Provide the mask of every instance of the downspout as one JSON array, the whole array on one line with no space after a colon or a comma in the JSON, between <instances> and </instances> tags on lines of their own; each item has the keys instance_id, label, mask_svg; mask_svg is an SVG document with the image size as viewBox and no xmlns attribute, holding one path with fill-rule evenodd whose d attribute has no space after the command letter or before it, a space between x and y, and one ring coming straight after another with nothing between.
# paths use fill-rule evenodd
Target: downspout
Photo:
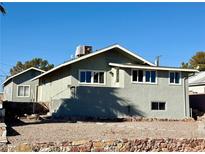
<instances>
[{"instance_id":1,"label":"downspout","mask_svg":"<svg viewBox=\"0 0 205 154\"><path fill-rule=\"evenodd\" d=\"M185 77L184 80L184 90L185 104L185 118L187 115L187 98L186 95L187 97L186 92L187 94L186 85L186 80L188 80L189 77L194 76L194 74L190 75L192 76ZM192 118L192 113L190 113L189 118L191 116ZM189 110L190 110L190 102L189 104ZM191 111L189 111L189 112L193 112ZM189 95L188 98L189 100ZM188 83L189 82L187 82L187 83ZM187 85L187 87L188 87L188 86ZM188 102L189 102L189 101L188 100Z\"/></svg>"},{"instance_id":2,"label":"downspout","mask_svg":"<svg viewBox=\"0 0 205 154\"><path fill-rule=\"evenodd\" d=\"M186 89L186 79L188 79L186 76L184 79L184 91L185 105L185 117L187 117L187 110L186 107L187 109L187 105L186 92L187 92Z\"/></svg>"}]
</instances>

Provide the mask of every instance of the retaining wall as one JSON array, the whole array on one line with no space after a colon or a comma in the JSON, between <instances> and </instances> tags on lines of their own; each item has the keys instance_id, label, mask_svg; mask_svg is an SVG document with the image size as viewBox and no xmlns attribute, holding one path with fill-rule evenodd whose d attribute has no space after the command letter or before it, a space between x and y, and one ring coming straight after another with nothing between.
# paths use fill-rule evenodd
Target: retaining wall
<instances>
[{"instance_id":1,"label":"retaining wall","mask_svg":"<svg viewBox=\"0 0 205 154\"><path fill-rule=\"evenodd\" d=\"M85 140L68 142L56 143L51 142L47 143L26 144L28 143L17 145L4 145L0 146L0 151L16 152L16 151L20 152L24 151L25 152L33 151L48 152L102 152L110 152L114 151L119 152L124 152L145 151L157 151L155 152L162 151L167 152L167 151L171 152L172 151L181 151L179 152L185 151L194 151L192 152L201 151L205 151L205 139L140 139L132 140L122 139L120 140L114 140L106 141L102 140L98 141L93 141Z\"/></svg>"}]
</instances>

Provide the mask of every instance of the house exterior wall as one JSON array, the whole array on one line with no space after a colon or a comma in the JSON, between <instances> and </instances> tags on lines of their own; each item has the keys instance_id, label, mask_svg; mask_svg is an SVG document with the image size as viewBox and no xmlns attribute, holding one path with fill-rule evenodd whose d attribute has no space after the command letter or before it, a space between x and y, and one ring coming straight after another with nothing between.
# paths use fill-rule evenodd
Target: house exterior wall
<instances>
[{"instance_id":1,"label":"house exterior wall","mask_svg":"<svg viewBox=\"0 0 205 154\"><path fill-rule=\"evenodd\" d=\"M157 71L157 84L136 83L132 83L131 80L131 69L127 69L129 70L125 70L125 82L126 84L124 89L121 89L121 95L123 95L129 99L133 106L144 112L144 116L148 117L167 118L180 118L180 119L188 116L189 118L189 103L187 102L185 107L185 98L188 102L187 96L189 95L185 94L185 87L187 90L187 79L185 84L184 85L183 79L186 74L182 74L182 78L181 85L171 85L167 82L169 82L169 72L167 71ZM153 101L162 102L166 102L166 109L161 111L157 111L151 110L151 102Z\"/></svg>"},{"instance_id":2,"label":"house exterior wall","mask_svg":"<svg viewBox=\"0 0 205 154\"><path fill-rule=\"evenodd\" d=\"M120 117L140 115L140 116L162 118L168 118L181 119L189 116L189 107L187 91L188 92L187 81L182 81L187 74L182 72L181 76L182 78L181 85L169 85L169 71L157 71L157 84L137 84L131 82L131 69L124 69L120 68L120 81L118 86L113 84L114 78L111 72L114 69L108 65L109 62L118 63L128 63L137 64L140 62L114 50L112 51L103 53L75 63L68 67L66 67L62 71L63 76L49 81L52 86L52 88L47 85L41 85L38 87L45 87L42 94L44 98L48 95L53 97L47 93L53 94L48 90L59 92L56 90L58 86L65 87L64 83L69 83L75 88L69 88L71 93L67 93L54 99L47 98L40 101L51 101L51 111L57 116L77 116L100 117ZM104 85L80 84L79 81L79 70L101 70L106 72L106 80ZM151 101L162 101L166 102L166 111L151 111ZM55 75L60 75L57 72L51 75L53 79Z\"/></svg>"},{"instance_id":3,"label":"house exterior wall","mask_svg":"<svg viewBox=\"0 0 205 154\"><path fill-rule=\"evenodd\" d=\"M55 99L61 99L65 98L66 99L70 98L71 95L70 94L71 77L70 75L70 67L65 67L58 70L54 73L53 73L48 76L45 77L47 78L42 78L40 81L40 85L38 88L38 101L41 102L50 102Z\"/></svg>"},{"instance_id":4,"label":"house exterior wall","mask_svg":"<svg viewBox=\"0 0 205 154\"><path fill-rule=\"evenodd\" d=\"M9 82L3 89L4 93L3 96L4 94L4 100L11 101L12 101L12 92L13 86L13 82Z\"/></svg>"}]
</instances>

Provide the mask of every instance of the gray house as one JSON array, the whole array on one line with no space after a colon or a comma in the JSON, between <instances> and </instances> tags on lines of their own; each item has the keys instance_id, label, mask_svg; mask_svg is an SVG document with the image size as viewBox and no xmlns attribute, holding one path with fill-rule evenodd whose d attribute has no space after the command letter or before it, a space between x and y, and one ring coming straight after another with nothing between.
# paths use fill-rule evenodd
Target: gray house
<instances>
[{"instance_id":1,"label":"gray house","mask_svg":"<svg viewBox=\"0 0 205 154\"><path fill-rule=\"evenodd\" d=\"M132 116L139 116L161 118L168 118L181 119L186 117L190 117L190 111L188 93L188 81L187 83L188 74L197 71L192 69L185 69L169 67L163 67L155 65L134 53L117 44L102 49L92 53L92 47L86 46L79 46L76 51L76 58L60 65L32 79L34 82L37 78L39 80L38 95L38 102L47 102L52 113L57 116L97 117L110 118Z\"/></svg>"},{"instance_id":2,"label":"gray house","mask_svg":"<svg viewBox=\"0 0 205 154\"><path fill-rule=\"evenodd\" d=\"M3 85L4 101L17 102L36 102L37 98L37 92L38 80L32 81L30 80L37 76L45 72L45 71L32 67L19 73L8 78L2 83Z\"/></svg>"}]
</instances>

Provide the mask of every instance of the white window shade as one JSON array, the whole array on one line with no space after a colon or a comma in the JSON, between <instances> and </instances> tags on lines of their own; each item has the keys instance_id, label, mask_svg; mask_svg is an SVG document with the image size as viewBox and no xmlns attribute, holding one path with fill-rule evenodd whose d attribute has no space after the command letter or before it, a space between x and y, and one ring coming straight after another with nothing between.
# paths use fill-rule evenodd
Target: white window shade
<instances>
[{"instance_id":1,"label":"white window shade","mask_svg":"<svg viewBox=\"0 0 205 154\"><path fill-rule=\"evenodd\" d=\"M24 96L24 87L23 86L19 86L18 89L18 96Z\"/></svg>"},{"instance_id":2,"label":"white window shade","mask_svg":"<svg viewBox=\"0 0 205 154\"><path fill-rule=\"evenodd\" d=\"M25 86L24 89L24 96L29 96L29 86Z\"/></svg>"}]
</instances>

